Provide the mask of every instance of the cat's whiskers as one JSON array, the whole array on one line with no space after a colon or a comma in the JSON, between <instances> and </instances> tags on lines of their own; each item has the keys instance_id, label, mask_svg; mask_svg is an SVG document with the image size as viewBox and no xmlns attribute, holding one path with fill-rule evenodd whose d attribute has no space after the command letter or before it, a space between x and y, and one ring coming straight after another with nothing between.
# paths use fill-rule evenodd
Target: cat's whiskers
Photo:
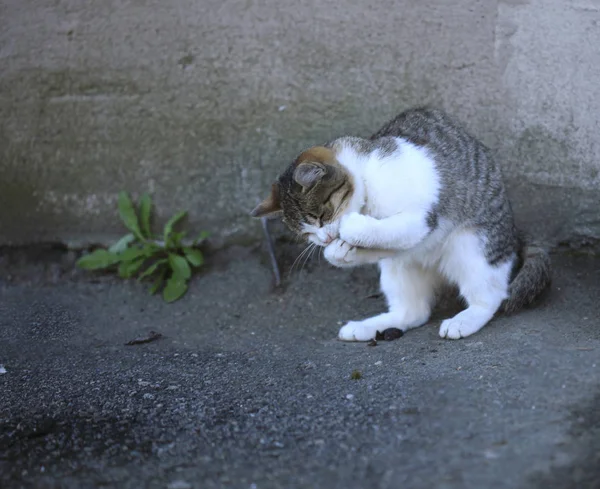
<instances>
[{"instance_id":1,"label":"cat's whiskers","mask_svg":"<svg viewBox=\"0 0 600 489\"><path fill-rule=\"evenodd\" d=\"M316 243L311 243L309 253L307 254L300 270L303 270L307 263L310 259L312 256L314 252L318 247Z\"/></svg>"},{"instance_id":2,"label":"cat's whiskers","mask_svg":"<svg viewBox=\"0 0 600 489\"><path fill-rule=\"evenodd\" d=\"M310 251L314 243L309 243L307 247L302 251L294 261L290 269L289 274L291 275L296 265L303 256Z\"/></svg>"}]
</instances>

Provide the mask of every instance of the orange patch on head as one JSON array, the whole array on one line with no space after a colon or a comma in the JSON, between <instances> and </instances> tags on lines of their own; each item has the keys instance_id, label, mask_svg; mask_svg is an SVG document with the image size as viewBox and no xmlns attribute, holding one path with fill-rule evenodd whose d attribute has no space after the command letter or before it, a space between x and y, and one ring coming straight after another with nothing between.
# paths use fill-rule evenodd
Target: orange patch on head
<instances>
[{"instance_id":1,"label":"orange patch on head","mask_svg":"<svg viewBox=\"0 0 600 489\"><path fill-rule=\"evenodd\" d=\"M296 166L304 162L312 162L326 164L335 164L336 162L335 153L331 149L324 147L320 146L316 146L306 150L299 155L295 162Z\"/></svg>"}]
</instances>

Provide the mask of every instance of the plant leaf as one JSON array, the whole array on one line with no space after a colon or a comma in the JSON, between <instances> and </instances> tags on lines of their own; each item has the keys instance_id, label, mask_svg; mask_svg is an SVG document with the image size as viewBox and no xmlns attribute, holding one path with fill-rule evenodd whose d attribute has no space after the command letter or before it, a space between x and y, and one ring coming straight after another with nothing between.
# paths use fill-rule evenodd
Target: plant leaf
<instances>
[{"instance_id":1,"label":"plant leaf","mask_svg":"<svg viewBox=\"0 0 600 489\"><path fill-rule=\"evenodd\" d=\"M131 261L123 261L120 263L118 271L121 278L129 278L135 274L142 266L145 260L145 257L144 257Z\"/></svg>"},{"instance_id":2,"label":"plant leaf","mask_svg":"<svg viewBox=\"0 0 600 489\"><path fill-rule=\"evenodd\" d=\"M165 224L164 231L164 239L165 243L167 243L173 230L174 225L180 220L187 214L187 211L180 211L170 218L168 222Z\"/></svg>"},{"instance_id":3,"label":"plant leaf","mask_svg":"<svg viewBox=\"0 0 600 489\"><path fill-rule=\"evenodd\" d=\"M140 281L152 275L162 266L169 261L167 259L163 259L156 262L146 269L138 278L139 282Z\"/></svg>"},{"instance_id":4,"label":"plant leaf","mask_svg":"<svg viewBox=\"0 0 600 489\"><path fill-rule=\"evenodd\" d=\"M108 251L114 253L121 253L126 250L129 244L136 240L134 234L130 233L122 237L110 247L109 247Z\"/></svg>"},{"instance_id":5,"label":"plant leaf","mask_svg":"<svg viewBox=\"0 0 600 489\"><path fill-rule=\"evenodd\" d=\"M118 199L118 207L120 216L123 222L128 229L133 232L133 233L137 238L144 239L140 230L138 220L135 209L131 200L126 192L120 192Z\"/></svg>"},{"instance_id":6,"label":"plant leaf","mask_svg":"<svg viewBox=\"0 0 600 489\"><path fill-rule=\"evenodd\" d=\"M163 247L153 242L147 242L143 244L143 249L146 256L150 256L158 253L162 253L165 249Z\"/></svg>"},{"instance_id":7,"label":"plant leaf","mask_svg":"<svg viewBox=\"0 0 600 489\"><path fill-rule=\"evenodd\" d=\"M171 234L170 243L172 245L175 247L179 247L180 246L183 239L187 234L188 233L184 231L182 232L174 232Z\"/></svg>"},{"instance_id":8,"label":"plant leaf","mask_svg":"<svg viewBox=\"0 0 600 489\"><path fill-rule=\"evenodd\" d=\"M194 245L196 245L206 240L210 235L211 234L207 231L202 231L199 235L194 242Z\"/></svg>"},{"instance_id":9,"label":"plant leaf","mask_svg":"<svg viewBox=\"0 0 600 489\"><path fill-rule=\"evenodd\" d=\"M127 248L127 249L118 255L121 262L129 262L145 256L149 256L148 250L144 247L140 248L136 247Z\"/></svg>"},{"instance_id":10,"label":"plant leaf","mask_svg":"<svg viewBox=\"0 0 600 489\"><path fill-rule=\"evenodd\" d=\"M182 246L181 242L188 232L172 232L168 239L165 243L166 248L172 251L179 250Z\"/></svg>"},{"instance_id":11,"label":"plant leaf","mask_svg":"<svg viewBox=\"0 0 600 489\"><path fill-rule=\"evenodd\" d=\"M165 277L166 270L163 270L161 274L157 277L154 283L150 289L149 290L150 294L153 295L157 292L161 285Z\"/></svg>"},{"instance_id":12,"label":"plant leaf","mask_svg":"<svg viewBox=\"0 0 600 489\"><path fill-rule=\"evenodd\" d=\"M145 194L141 197L139 206L140 208L140 224L143 235L147 238L151 238L151 215L152 203L151 198L149 194Z\"/></svg>"},{"instance_id":13,"label":"plant leaf","mask_svg":"<svg viewBox=\"0 0 600 489\"><path fill-rule=\"evenodd\" d=\"M169 279L163 291L163 299L168 303L176 301L184 295L188 288L188 286L185 280L173 273L173 274Z\"/></svg>"},{"instance_id":14,"label":"plant leaf","mask_svg":"<svg viewBox=\"0 0 600 489\"><path fill-rule=\"evenodd\" d=\"M191 248L187 247L183 249L184 253L187 260L190 264L196 267L203 265L204 261L204 257L202 251Z\"/></svg>"},{"instance_id":15,"label":"plant leaf","mask_svg":"<svg viewBox=\"0 0 600 489\"><path fill-rule=\"evenodd\" d=\"M144 262L145 262L145 258L144 258L134 262L132 262L130 268L129 266L128 271L130 275L131 276L135 275L142 267Z\"/></svg>"},{"instance_id":16,"label":"plant leaf","mask_svg":"<svg viewBox=\"0 0 600 489\"><path fill-rule=\"evenodd\" d=\"M173 271L173 276L181 280L188 280L191 276L191 270L189 265L187 261L184 257L177 255L173 254L169 254L168 260L171 267Z\"/></svg>"},{"instance_id":17,"label":"plant leaf","mask_svg":"<svg viewBox=\"0 0 600 489\"><path fill-rule=\"evenodd\" d=\"M77 262L77 266L83 269L92 270L107 268L121 261L118 255L107 250L99 249L91 253L80 258Z\"/></svg>"}]
</instances>

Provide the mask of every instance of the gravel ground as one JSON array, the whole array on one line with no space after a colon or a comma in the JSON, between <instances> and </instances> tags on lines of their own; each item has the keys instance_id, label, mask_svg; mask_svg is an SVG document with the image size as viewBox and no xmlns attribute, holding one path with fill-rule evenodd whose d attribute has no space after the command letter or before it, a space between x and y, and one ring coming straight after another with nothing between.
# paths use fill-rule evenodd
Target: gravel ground
<instances>
[{"instance_id":1,"label":"gravel ground","mask_svg":"<svg viewBox=\"0 0 600 489\"><path fill-rule=\"evenodd\" d=\"M600 260L584 256L554 256L555 281L552 293L537 307L511 317L500 317L474 337L458 341L441 340L437 335L439 323L455 305L442 306L429 325L373 347L339 342L335 338L340 322L379 312L385 304L371 295L378 289L376 269L337 270L315 260L287 277L283 290L273 291L266 253L260 249L234 249L213 258L211 267L193 280L189 294L171 306L148 296L143 285L67 271L74 257L58 251L21 261L13 252L0 266L0 378L0 486L4 488L273 488L463 488L600 488ZM153 330L163 335L158 341L131 346L124 344ZM290 269L295 248L279 245L283 269ZM359 371L361 379L351 379L353 370Z\"/></svg>"}]
</instances>

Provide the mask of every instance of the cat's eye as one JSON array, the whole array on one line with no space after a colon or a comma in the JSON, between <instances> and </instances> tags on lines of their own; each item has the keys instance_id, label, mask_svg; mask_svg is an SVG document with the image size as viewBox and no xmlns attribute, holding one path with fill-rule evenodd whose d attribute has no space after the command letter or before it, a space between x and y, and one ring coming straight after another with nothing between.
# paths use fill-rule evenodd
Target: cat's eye
<instances>
[{"instance_id":1,"label":"cat's eye","mask_svg":"<svg viewBox=\"0 0 600 489\"><path fill-rule=\"evenodd\" d=\"M320 226L322 221L323 215L322 213L321 216L316 216L318 215L308 213L306 216L307 216L307 218L314 222L318 225Z\"/></svg>"}]
</instances>

